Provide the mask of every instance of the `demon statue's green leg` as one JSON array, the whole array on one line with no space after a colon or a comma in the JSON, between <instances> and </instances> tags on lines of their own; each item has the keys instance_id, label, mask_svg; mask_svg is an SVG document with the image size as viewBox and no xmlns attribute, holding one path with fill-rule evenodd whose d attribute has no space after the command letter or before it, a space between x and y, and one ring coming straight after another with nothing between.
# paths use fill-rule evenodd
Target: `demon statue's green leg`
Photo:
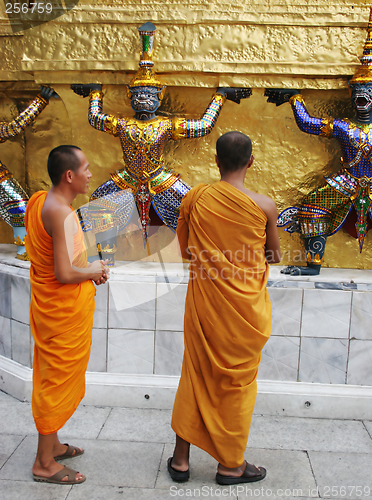
<instances>
[{"instance_id":1,"label":"demon statue's green leg","mask_svg":"<svg viewBox=\"0 0 372 500\"><path fill-rule=\"evenodd\" d=\"M294 265L288 266L281 271L284 274L288 274L293 276L304 275L318 275L320 271L323 259L325 248L327 236L316 236L316 237L304 238L304 244L305 248L307 265L305 266L296 266Z\"/></svg>"}]
</instances>

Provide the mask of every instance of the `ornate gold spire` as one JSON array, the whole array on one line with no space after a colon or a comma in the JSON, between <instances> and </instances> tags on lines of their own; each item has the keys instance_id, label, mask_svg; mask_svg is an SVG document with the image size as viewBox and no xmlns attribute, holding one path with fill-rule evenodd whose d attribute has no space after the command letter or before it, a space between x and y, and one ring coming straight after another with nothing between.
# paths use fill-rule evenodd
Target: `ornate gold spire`
<instances>
[{"instance_id":1,"label":"ornate gold spire","mask_svg":"<svg viewBox=\"0 0 372 500\"><path fill-rule=\"evenodd\" d=\"M361 58L360 57L361 66L358 68L353 77L348 84L359 84L368 83L372 82L372 7L370 7L370 14L368 26L368 32L366 40L364 46L363 54Z\"/></svg>"},{"instance_id":2,"label":"ornate gold spire","mask_svg":"<svg viewBox=\"0 0 372 500\"><path fill-rule=\"evenodd\" d=\"M141 55L139 63L139 69L134 77L129 84L129 88L143 86L156 87L162 90L163 86L152 69L155 63L152 61L154 37L156 29L155 25L150 22L147 22L141 26L138 30L140 34L141 42Z\"/></svg>"}]
</instances>

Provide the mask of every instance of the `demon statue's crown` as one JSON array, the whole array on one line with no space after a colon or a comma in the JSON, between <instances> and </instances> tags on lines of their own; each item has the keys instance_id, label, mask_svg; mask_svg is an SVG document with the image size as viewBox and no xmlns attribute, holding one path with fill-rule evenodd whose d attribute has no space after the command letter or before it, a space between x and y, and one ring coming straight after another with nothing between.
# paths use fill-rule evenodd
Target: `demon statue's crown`
<instances>
[{"instance_id":1,"label":"demon statue's crown","mask_svg":"<svg viewBox=\"0 0 372 500\"><path fill-rule=\"evenodd\" d=\"M349 82L350 85L357 84L364 84L372 82L372 9L371 7L370 12L368 27L368 32L366 40L364 46L363 54L360 58L361 65L356 71L353 77Z\"/></svg>"},{"instance_id":2,"label":"demon statue's crown","mask_svg":"<svg viewBox=\"0 0 372 500\"><path fill-rule=\"evenodd\" d=\"M152 59L153 51L154 37L156 29L155 25L151 22L147 22L138 29L141 41L141 55L139 63L139 69L131 81L127 89L127 96L131 98L133 92L140 90L141 87L146 87L146 92L157 93L160 101L164 96L165 90L165 86L162 84L153 70L154 63Z\"/></svg>"}]
</instances>

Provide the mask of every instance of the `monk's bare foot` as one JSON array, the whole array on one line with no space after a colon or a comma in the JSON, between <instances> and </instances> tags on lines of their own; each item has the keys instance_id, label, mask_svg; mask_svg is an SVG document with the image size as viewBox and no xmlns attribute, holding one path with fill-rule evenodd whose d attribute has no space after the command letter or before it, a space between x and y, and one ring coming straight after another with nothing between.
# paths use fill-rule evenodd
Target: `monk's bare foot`
<instances>
[{"instance_id":1,"label":"monk's bare foot","mask_svg":"<svg viewBox=\"0 0 372 500\"><path fill-rule=\"evenodd\" d=\"M189 469L189 461L190 443L182 438L176 434L176 443L172 459L170 461L168 464L169 467L174 470L180 472L187 472Z\"/></svg>"},{"instance_id":2,"label":"monk's bare foot","mask_svg":"<svg viewBox=\"0 0 372 500\"><path fill-rule=\"evenodd\" d=\"M186 461L177 461L175 457L173 457L171 462L170 463L171 467L176 470L181 472L185 472L188 471L189 467L189 463Z\"/></svg>"},{"instance_id":3,"label":"monk's bare foot","mask_svg":"<svg viewBox=\"0 0 372 500\"><path fill-rule=\"evenodd\" d=\"M225 476L239 477L244 473L246 466L246 461L244 461L242 465L236 468L228 468L219 463L217 469L218 474Z\"/></svg>"},{"instance_id":4,"label":"monk's bare foot","mask_svg":"<svg viewBox=\"0 0 372 500\"><path fill-rule=\"evenodd\" d=\"M48 464L44 464L43 467L37 459L32 468L32 473L36 476L49 478L51 477L63 469L64 469L64 466L60 464L53 460ZM85 477L81 473L77 472L75 478L76 481L83 479ZM61 481L68 481L67 475Z\"/></svg>"}]
</instances>

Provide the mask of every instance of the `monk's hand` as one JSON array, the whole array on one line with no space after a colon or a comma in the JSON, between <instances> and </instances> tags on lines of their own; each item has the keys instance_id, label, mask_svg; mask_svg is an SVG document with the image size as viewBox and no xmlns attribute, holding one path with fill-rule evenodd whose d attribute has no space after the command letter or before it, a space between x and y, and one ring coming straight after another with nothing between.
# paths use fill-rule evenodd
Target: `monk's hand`
<instances>
[{"instance_id":1,"label":"monk's hand","mask_svg":"<svg viewBox=\"0 0 372 500\"><path fill-rule=\"evenodd\" d=\"M102 261L98 261L101 265L101 273L102 271L101 277L97 280L93 280L96 285L100 285L106 283L106 282L109 278L109 276L110 272L108 266L107 268L108 260L100 260Z\"/></svg>"},{"instance_id":2,"label":"monk's hand","mask_svg":"<svg viewBox=\"0 0 372 500\"><path fill-rule=\"evenodd\" d=\"M297 89L266 89L264 94L267 98L268 96L267 102L270 103L275 103L277 107L278 106L279 106L289 101L289 100L293 95L300 94L300 91Z\"/></svg>"},{"instance_id":3,"label":"monk's hand","mask_svg":"<svg viewBox=\"0 0 372 500\"><path fill-rule=\"evenodd\" d=\"M109 261L107 258L106 260L102 261L101 262L103 266L103 271L101 279L105 281L102 281L105 283L109 278L110 274L110 270L107 266L107 265Z\"/></svg>"},{"instance_id":4,"label":"monk's hand","mask_svg":"<svg viewBox=\"0 0 372 500\"><path fill-rule=\"evenodd\" d=\"M106 280L104 277L105 271L105 266L104 261L98 260L96 260L91 263L88 266L91 273L90 278L93 281L97 284L101 284L101 278L104 278L104 283Z\"/></svg>"},{"instance_id":5,"label":"monk's hand","mask_svg":"<svg viewBox=\"0 0 372 500\"><path fill-rule=\"evenodd\" d=\"M58 98L59 97L57 93L55 92L53 88L45 86L40 86L40 94L42 98L49 102L49 99L52 97Z\"/></svg>"},{"instance_id":6,"label":"monk's hand","mask_svg":"<svg viewBox=\"0 0 372 500\"><path fill-rule=\"evenodd\" d=\"M71 89L77 94L85 98L85 97L89 96L92 91L102 91L102 85L100 84L71 84Z\"/></svg>"},{"instance_id":7,"label":"monk's hand","mask_svg":"<svg viewBox=\"0 0 372 500\"><path fill-rule=\"evenodd\" d=\"M249 98L252 94L252 90L249 88L229 88L219 87L216 92L221 94L225 96L227 100L230 100L239 104L241 99Z\"/></svg>"}]
</instances>

